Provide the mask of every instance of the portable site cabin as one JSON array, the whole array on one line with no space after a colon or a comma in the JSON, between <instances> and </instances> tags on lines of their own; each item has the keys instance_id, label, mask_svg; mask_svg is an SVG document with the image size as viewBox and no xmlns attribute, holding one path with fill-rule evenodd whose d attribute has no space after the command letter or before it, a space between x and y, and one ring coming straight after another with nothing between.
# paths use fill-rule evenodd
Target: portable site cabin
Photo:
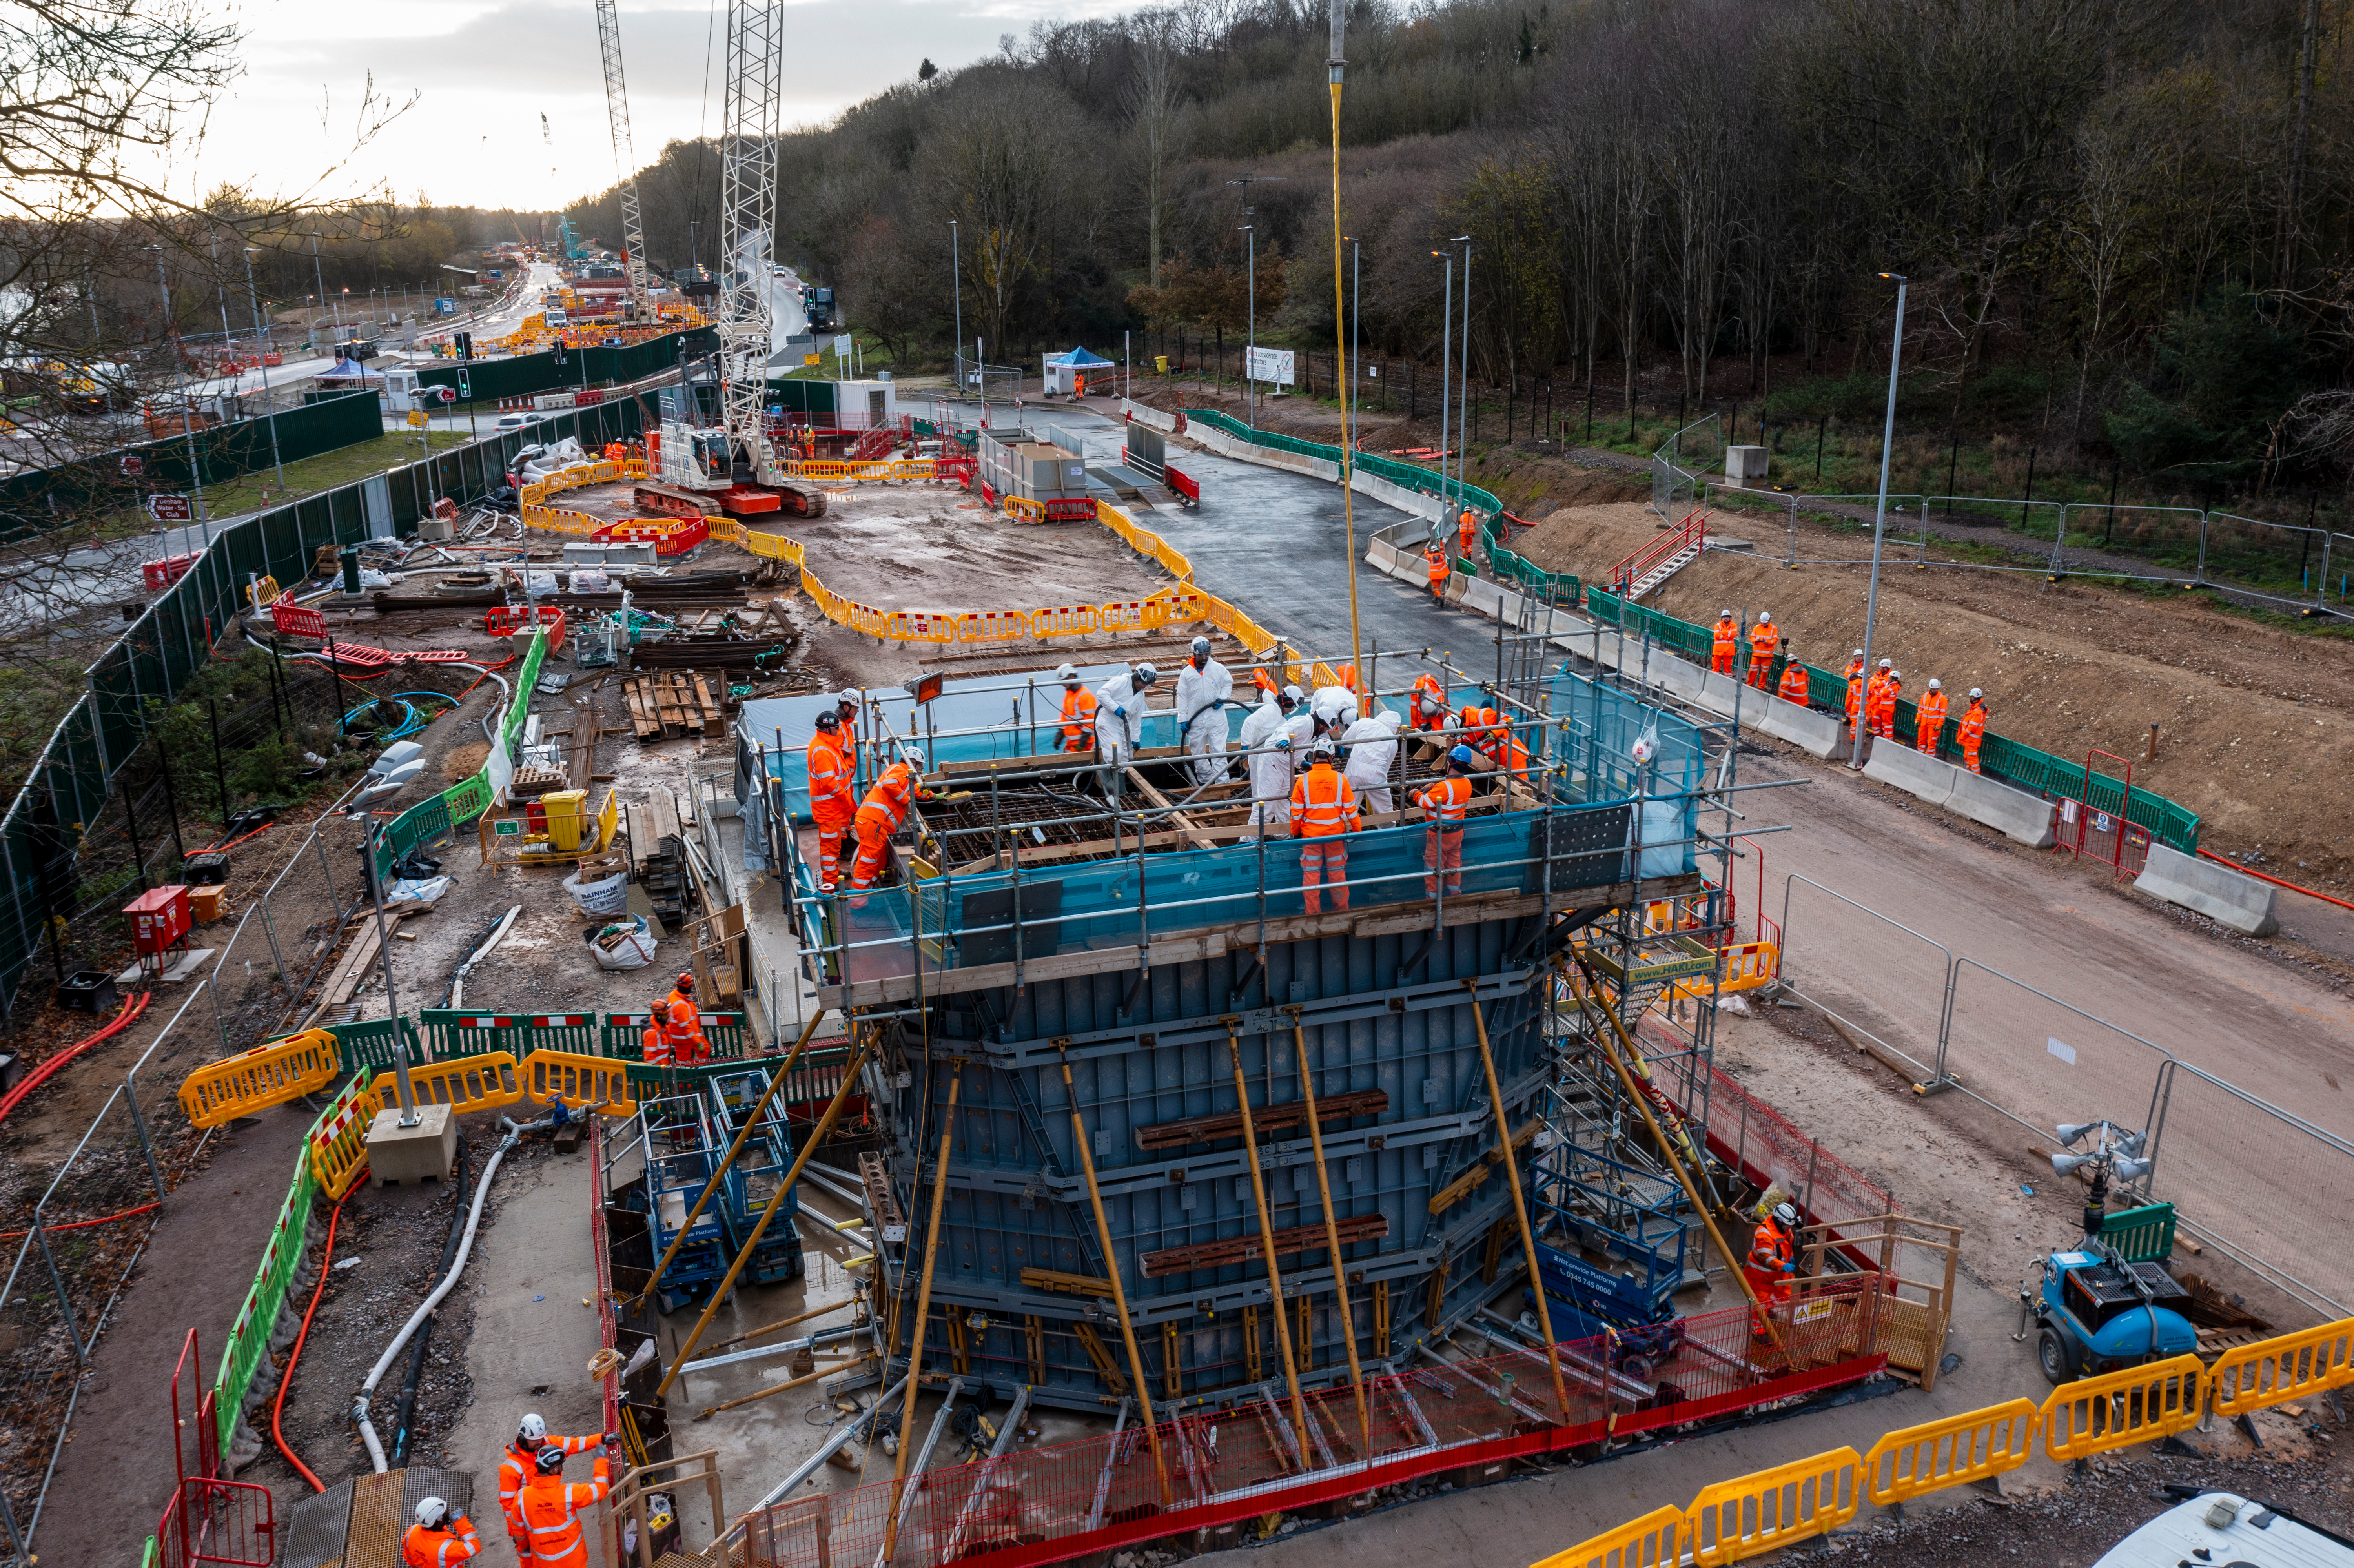
<instances>
[{"instance_id":1,"label":"portable site cabin","mask_svg":"<svg viewBox=\"0 0 2354 1568\"><path fill-rule=\"evenodd\" d=\"M1094 354L1083 346L1076 346L1066 354L1044 355L1042 360L1044 391L1048 394L1075 395L1082 380L1116 369L1117 364Z\"/></svg>"}]
</instances>

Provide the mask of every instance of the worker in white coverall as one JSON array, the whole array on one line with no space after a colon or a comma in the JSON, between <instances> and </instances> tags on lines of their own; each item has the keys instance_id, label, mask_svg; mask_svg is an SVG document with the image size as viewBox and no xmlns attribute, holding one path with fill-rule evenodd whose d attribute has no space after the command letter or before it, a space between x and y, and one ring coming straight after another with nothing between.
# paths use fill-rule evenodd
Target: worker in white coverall
<instances>
[{"instance_id":1,"label":"worker in white coverall","mask_svg":"<svg viewBox=\"0 0 2354 1568\"><path fill-rule=\"evenodd\" d=\"M1267 749L1297 702L1297 687L1286 687L1282 692L1266 691L1261 701L1245 718L1238 737L1246 774L1251 782L1254 804L1248 820L1254 826L1267 821L1287 821L1290 783L1288 760L1275 758ZM1279 792L1283 812L1278 817L1267 816Z\"/></svg>"},{"instance_id":2,"label":"worker in white coverall","mask_svg":"<svg viewBox=\"0 0 2354 1568\"><path fill-rule=\"evenodd\" d=\"M1337 742L1350 726L1358 719L1360 709L1356 694L1345 686L1332 685L1316 689L1310 701L1310 708L1321 733L1328 734Z\"/></svg>"},{"instance_id":3,"label":"worker in white coverall","mask_svg":"<svg viewBox=\"0 0 2354 1568\"><path fill-rule=\"evenodd\" d=\"M1349 751L1343 776L1355 792L1363 811L1386 815L1394 810L1394 797L1389 782L1392 767L1399 748L1398 736L1404 715L1391 710L1383 710L1352 723L1341 739Z\"/></svg>"},{"instance_id":4,"label":"worker in white coverall","mask_svg":"<svg viewBox=\"0 0 2354 1568\"><path fill-rule=\"evenodd\" d=\"M1099 755L1106 765L1101 779L1106 795L1120 793L1123 770L1133 762L1143 737L1147 696L1157 683L1157 670L1147 662L1108 680L1098 689L1097 728Z\"/></svg>"},{"instance_id":5,"label":"worker in white coverall","mask_svg":"<svg viewBox=\"0 0 2354 1568\"><path fill-rule=\"evenodd\" d=\"M1234 696L1234 682L1231 673L1211 657L1211 642L1205 636L1193 638L1188 661L1179 671L1176 682L1176 710L1186 732L1184 743L1195 784L1205 785L1226 777L1228 734L1224 705Z\"/></svg>"}]
</instances>

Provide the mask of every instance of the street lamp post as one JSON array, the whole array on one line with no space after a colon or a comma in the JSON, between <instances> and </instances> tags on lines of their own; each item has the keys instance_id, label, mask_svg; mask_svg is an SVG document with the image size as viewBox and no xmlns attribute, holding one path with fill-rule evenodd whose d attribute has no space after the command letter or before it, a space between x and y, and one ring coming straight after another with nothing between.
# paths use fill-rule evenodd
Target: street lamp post
<instances>
[{"instance_id":1,"label":"street lamp post","mask_svg":"<svg viewBox=\"0 0 2354 1568\"><path fill-rule=\"evenodd\" d=\"M953 366L959 384L958 394L961 398L963 380L961 370L960 249L958 220L951 219L953 309L957 347Z\"/></svg>"},{"instance_id":2,"label":"street lamp post","mask_svg":"<svg viewBox=\"0 0 2354 1568\"><path fill-rule=\"evenodd\" d=\"M1445 288L1442 309L1442 359L1441 393L1442 437L1439 450L1442 507L1447 506L1447 454L1449 444L1448 408L1451 390L1453 301L1452 296L1452 254L1451 250L1430 253L1442 260L1445 270ZM1446 525L1444 516L1437 526L1437 535L1443 538Z\"/></svg>"},{"instance_id":3,"label":"street lamp post","mask_svg":"<svg viewBox=\"0 0 2354 1568\"><path fill-rule=\"evenodd\" d=\"M281 459L274 408L270 408L270 394L268 361L270 346L254 279L251 258L257 248L246 246L244 252L258 343L265 399L266 417L270 431L274 469L282 494L287 488Z\"/></svg>"},{"instance_id":4,"label":"street lamp post","mask_svg":"<svg viewBox=\"0 0 2354 1568\"><path fill-rule=\"evenodd\" d=\"M201 463L194 436L193 422L186 388L185 367L172 342L174 319L172 299L160 245L144 248L155 254L163 307L163 342L174 363L175 389L179 395L194 495L196 525L201 533L206 530L207 517L201 474ZM188 542L185 526L181 534L184 547Z\"/></svg>"},{"instance_id":5,"label":"street lamp post","mask_svg":"<svg viewBox=\"0 0 2354 1568\"><path fill-rule=\"evenodd\" d=\"M1889 488L1907 279L1903 276L1883 271L1879 277L1897 283L1882 459L1875 516L1872 555L1867 598L1866 622L1862 640L1864 672L1867 693L1873 670L1872 656L1874 621L1884 538L1885 515ZM1860 706L1856 729L1850 736L1850 768L1860 770L1863 765L1862 730L1864 715Z\"/></svg>"},{"instance_id":6,"label":"street lamp post","mask_svg":"<svg viewBox=\"0 0 2354 1568\"><path fill-rule=\"evenodd\" d=\"M1256 429L1256 382L1253 376L1255 355L1255 225L1243 225L1241 230L1246 237L1246 351L1243 367L1246 391L1246 423Z\"/></svg>"},{"instance_id":7,"label":"street lamp post","mask_svg":"<svg viewBox=\"0 0 2354 1568\"><path fill-rule=\"evenodd\" d=\"M1457 504L1460 507L1466 485L1465 470L1471 422L1469 400L1469 363L1470 341L1469 322L1471 300L1470 283L1471 256L1470 236L1452 237L1448 244L1461 243L1464 247L1465 290L1462 302L1461 366L1458 408L1461 422L1458 432L1463 443L1457 456Z\"/></svg>"}]
</instances>

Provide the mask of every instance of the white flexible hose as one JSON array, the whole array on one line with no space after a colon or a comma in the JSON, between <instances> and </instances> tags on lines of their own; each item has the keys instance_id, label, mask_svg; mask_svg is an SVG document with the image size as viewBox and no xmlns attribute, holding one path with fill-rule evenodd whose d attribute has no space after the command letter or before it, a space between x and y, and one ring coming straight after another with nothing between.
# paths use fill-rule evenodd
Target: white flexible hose
<instances>
[{"instance_id":1,"label":"white flexible hose","mask_svg":"<svg viewBox=\"0 0 2354 1568\"><path fill-rule=\"evenodd\" d=\"M404 1346L453 1287L466 1265L490 1184L505 1152L514 1146L524 1130L507 1118L500 1118L506 1134L486 1163L477 1183L465 1230L450 1270L398 1332L364 1381L355 1404L354 1416L376 1474L388 1470L387 1459L369 1417L370 1396Z\"/></svg>"}]
</instances>

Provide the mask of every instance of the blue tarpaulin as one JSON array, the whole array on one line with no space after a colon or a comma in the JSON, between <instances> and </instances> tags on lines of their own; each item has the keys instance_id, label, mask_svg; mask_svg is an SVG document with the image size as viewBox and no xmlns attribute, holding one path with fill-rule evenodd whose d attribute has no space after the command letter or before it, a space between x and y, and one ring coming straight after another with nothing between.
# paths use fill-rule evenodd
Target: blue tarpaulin
<instances>
[{"instance_id":1,"label":"blue tarpaulin","mask_svg":"<svg viewBox=\"0 0 2354 1568\"><path fill-rule=\"evenodd\" d=\"M1060 364L1081 369L1113 368L1116 363L1094 354L1082 345L1076 346L1066 354L1045 356L1050 363Z\"/></svg>"}]
</instances>

